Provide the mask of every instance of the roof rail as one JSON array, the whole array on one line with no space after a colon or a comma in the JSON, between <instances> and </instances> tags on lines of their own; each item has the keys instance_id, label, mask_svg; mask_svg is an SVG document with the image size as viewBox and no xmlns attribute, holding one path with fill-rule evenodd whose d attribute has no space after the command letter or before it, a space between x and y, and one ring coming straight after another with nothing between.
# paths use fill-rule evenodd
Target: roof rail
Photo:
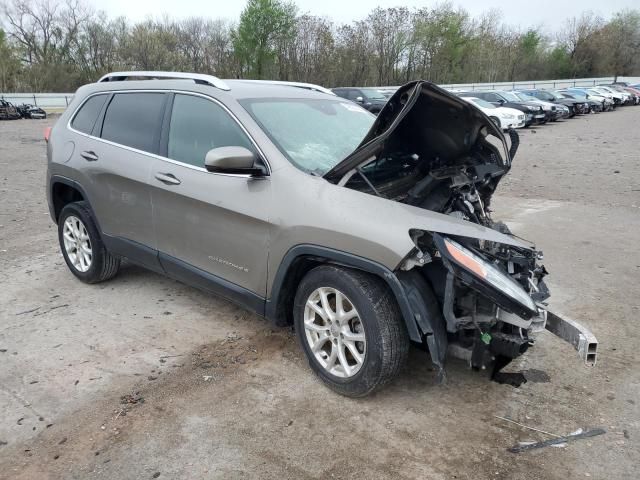
<instances>
[{"instance_id":1,"label":"roof rail","mask_svg":"<svg viewBox=\"0 0 640 480\"><path fill-rule=\"evenodd\" d=\"M300 82L283 81L271 80L261 80L239 79L241 82L277 85L288 86L292 87L301 88L314 91L328 94L336 96L336 94L329 89L315 84Z\"/></svg>"},{"instance_id":2,"label":"roof rail","mask_svg":"<svg viewBox=\"0 0 640 480\"><path fill-rule=\"evenodd\" d=\"M192 80L196 83L209 85L222 90L229 91L230 87L222 80L214 76L204 74L180 72L154 71L127 71L125 72L111 72L101 77L98 82L122 81L132 78L163 79L187 79Z\"/></svg>"}]
</instances>

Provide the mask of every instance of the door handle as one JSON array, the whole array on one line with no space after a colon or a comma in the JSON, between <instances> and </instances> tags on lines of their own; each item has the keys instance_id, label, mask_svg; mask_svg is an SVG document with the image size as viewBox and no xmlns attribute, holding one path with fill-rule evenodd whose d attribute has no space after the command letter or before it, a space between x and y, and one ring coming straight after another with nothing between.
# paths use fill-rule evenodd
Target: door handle
<instances>
[{"instance_id":1,"label":"door handle","mask_svg":"<svg viewBox=\"0 0 640 480\"><path fill-rule=\"evenodd\" d=\"M92 151L84 151L80 154L85 160L90 161L96 161L98 160L98 156Z\"/></svg>"},{"instance_id":2,"label":"door handle","mask_svg":"<svg viewBox=\"0 0 640 480\"><path fill-rule=\"evenodd\" d=\"M160 181L168 185L177 185L181 184L181 181L173 175L169 173L160 173L160 172L155 174L155 178Z\"/></svg>"}]
</instances>

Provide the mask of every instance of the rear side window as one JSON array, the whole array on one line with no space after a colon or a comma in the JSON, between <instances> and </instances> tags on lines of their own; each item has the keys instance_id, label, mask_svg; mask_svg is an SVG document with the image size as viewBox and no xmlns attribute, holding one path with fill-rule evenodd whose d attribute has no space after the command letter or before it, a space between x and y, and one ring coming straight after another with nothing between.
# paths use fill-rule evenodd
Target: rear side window
<instances>
[{"instance_id":1,"label":"rear side window","mask_svg":"<svg viewBox=\"0 0 640 480\"><path fill-rule=\"evenodd\" d=\"M206 153L213 148L228 146L241 146L255 152L254 147L244 132L233 118L221 107L217 104L204 98L190 95L176 94L174 100L170 126L169 130L167 151L169 158L175 160L192 165L203 167Z\"/></svg>"},{"instance_id":2,"label":"rear side window","mask_svg":"<svg viewBox=\"0 0 640 480\"><path fill-rule=\"evenodd\" d=\"M164 108L165 93L124 93L115 95L106 110L101 137L106 140L141 150L155 153L160 133L161 119Z\"/></svg>"},{"instance_id":3,"label":"rear side window","mask_svg":"<svg viewBox=\"0 0 640 480\"><path fill-rule=\"evenodd\" d=\"M92 131L99 114L108 96L104 94L102 95L96 95L89 98L81 107L74 117L71 123L71 127L78 131L89 135Z\"/></svg>"}]
</instances>

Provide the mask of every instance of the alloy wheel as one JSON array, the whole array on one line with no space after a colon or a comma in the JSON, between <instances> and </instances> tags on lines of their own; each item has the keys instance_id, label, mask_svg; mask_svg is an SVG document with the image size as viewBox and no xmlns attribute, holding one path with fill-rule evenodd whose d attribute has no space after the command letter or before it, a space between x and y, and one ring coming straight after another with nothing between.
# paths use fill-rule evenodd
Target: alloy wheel
<instances>
[{"instance_id":1,"label":"alloy wheel","mask_svg":"<svg viewBox=\"0 0 640 480\"><path fill-rule=\"evenodd\" d=\"M326 287L321 287L312 292L308 298L305 306L304 315L305 338L312 353L320 365L329 373L335 376L345 378L354 376L361 368L364 362L366 353L366 338L364 326L355 307L345 294L334 288Z\"/></svg>"},{"instance_id":2,"label":"alloy wheel","mask_svg":"<svg viewBox=\"0 0 640 480\"><path fill-rule=\"evenodd\" d=\"M80 272L85 272L90 269L93 257L92 247L88 232L83 222L75 216L71 215L65 219L63 230L63 238L65 251L69 260L76 270Z\"/></svg>"}]
</instances>

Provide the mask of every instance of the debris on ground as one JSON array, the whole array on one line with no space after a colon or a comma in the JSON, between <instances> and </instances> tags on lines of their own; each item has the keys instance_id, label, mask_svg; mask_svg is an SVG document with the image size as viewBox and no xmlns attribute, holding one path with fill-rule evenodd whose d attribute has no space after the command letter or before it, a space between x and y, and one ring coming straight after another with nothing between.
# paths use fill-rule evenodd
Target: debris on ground
<instances>
[{"instance_id":1,"label":"debris on ground","mask_svg":"<svg viewBox=\"0 0 640 480\"><path fill-rule=\"evenodd\" d=\"M583 432L576 434L552 439L540 442L522 445L518 445L508 448L507 450L512 453L518 453L529 450L547 447L559 444L565 444L568 442L584 438L588 438L604 434L607 432L601 428L597 428L589 431Z\"/></svg>"},{"instance_id":2,"label":"debris on ground","mask_svg":"<svg viewBox=\"0 0 640 480\"><path fill-rule=\"evenodd\" d=\"M120 397L120 404L125 406L119 408L114 411L116 414L116 419L122 416L126 416L131 409L131 407L135 405L144 403L144 399L139 392L134 392L131 394L124 395ZM104 425L100 428L104 429Z\"/></svg>"},{"instance_id":3,"label":"debris on ground","mask_svg":"<svg viewBox=\"0 0 640 480\"><path fill-rule=\"evenodd\" d=\"M528 426L516 421L506 417L502 417L500 416L494 415L494 417L517 425L526 429L534 431L550 436L558 438L561 438L561 436L553 433L547 432L543 430Z\"/></svg>"},{"instance_id":4,"label":"debris on ground","mask_svg":"<svg viewBox=\"0 0 640 480\"><path fill-rule=\"evenodd\" d=\"M141 395L140 392L134 392L134 393L121 396L120 398L120 402L121 404L130 405L134 405L140 403L144 403L144 399Z\"/></svg>"}]
</instances>

